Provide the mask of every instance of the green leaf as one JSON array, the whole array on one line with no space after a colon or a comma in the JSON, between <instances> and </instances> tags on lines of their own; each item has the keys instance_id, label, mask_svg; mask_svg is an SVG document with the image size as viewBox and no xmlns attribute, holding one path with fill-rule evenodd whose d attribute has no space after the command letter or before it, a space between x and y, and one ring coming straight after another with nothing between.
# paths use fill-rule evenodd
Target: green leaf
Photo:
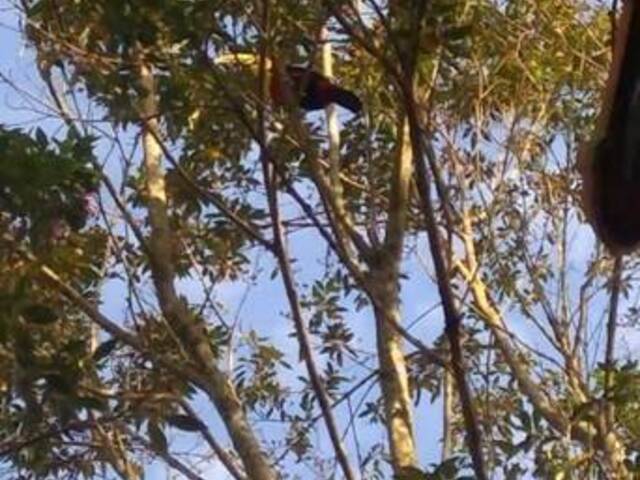
<instances>
[{"instance_id":1,"label":"green leaf","mask_svg":"<svg viewBox=\"0 0 640 480\"><path fill-rule=\"evenodd\" d=\"M59 318L54 310L46 306L39 304L32 304L25 307L21 310L21 314L27 322L42 325L50 324L56 322Z\"/></svg>"},{"instance_id":2,"label":"green leaf","mask_svg":"<svg viewBox=\"0 0 640 480\"><path fill-rule=\"evenodd\" d=\"M62 375L57 373L55 374L49 374L45 376L47 383L51 389L59 393L63 394L68 395L72 394L74 389L72 383Z\"/></svg>"},{"instance_id":3,"label":"green leaf","mask_svg":"<svg viewBox=\"0 0 640 480\"><path fill-rule=\"evenodd\" d=\"M527 432L530 432L531 430L532 425L531 418L527 412L523 410L517 411L517 415L519 419L522 424L523 429Z\"/></svg>"},{"instance_id":4,"label":"green leaf","mask_svg":"<svg viewBox=\"0 0 640 480\"><path fill-rule=\"evenodd\" d=\"M88 410L92 410L105 411L108 407L107 403L102 399L94 397L78 397L74 400L78 405L78 406L86 408Z\"/></svg>"},{"instance_id":5,"label":"green leaf","mask_svg":"<svg viewBox=\"0 0 640 480\"><path fill-rule=\"evenodd\" d=\"M453 41L463 39L467 37L472 34L473 30L472 31L472 26L468 25L461 26L453 27L447 29L444 33L444 35L448 40Z\"/></svg>"},{"instance_id":6,"label":"green leaf","mask_svg":"<svg viewBox=\"0 0 640 480\"><path fill-rule=\"evenodd\" d=\"M36 141L43 149L47 147L48 145L48 140L46 135L43 130L39 127L38 127L35 132Z\"/></svg>"},{"instance_id":7,"label":"green leaf","mask_svg":"<svg viewBox=\"0 0 640 480\"><path fill-rule=\"evenodd\" d=\"M113 338L105 341L100 344L96 349L92 356L93 360L97 362L108 356L116 347L118 343L117 339Z\"/></svg>"},{"instance_id":8,"label":"green leaf","mask_svg":"<svg viewBox=\"0 0 640 480\"><path fill-rule=\"evenodd\" d=\"M188 415L177 414L167 417L167 422L173 426L181 430L188 431L201 431L207 427L199 420Z\"/></svg>"},{"instance_id":9,"label":"green leaf","mask_svg":"<svg viewBox=\"0 0 640 480\"><path fill-rule=\"evenodd\" d=\"M403 467L400 472L394 475L394 480L427 480L427 474L421 470L415 467L407 466L409 467Z\"/></svg>"},{"instance_id":10,"label":"green leaf","mask_svg":"<svg viewBox=\"0 0 640 480\"><path fill-rule=\"evenodd\" d=\"M155 452L162 453L167 453L167 440L165 435L158 423L154 421L148 421L147 432L152 447Z\"/></svg>"}]
</instances>

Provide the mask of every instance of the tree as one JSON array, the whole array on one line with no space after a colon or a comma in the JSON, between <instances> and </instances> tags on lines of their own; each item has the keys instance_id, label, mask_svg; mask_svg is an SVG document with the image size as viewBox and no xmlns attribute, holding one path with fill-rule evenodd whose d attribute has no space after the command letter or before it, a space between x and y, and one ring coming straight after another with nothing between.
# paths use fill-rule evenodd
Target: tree
<instances>
[{"instance_id":1,"label":"tree","mask_svg":"<svg viewBox=\"0 0 640 480\"><path fill-rule=\"evenodd\" d=\"M615 339L616 323L633 330L636 313L636 257L614 262L586 226L578 202L577 148L590 134L610 59L608 11L588 1L390 1L106 1L26 0L17 7L49 104L66 134L4 130L5 150L0 164L2 325L2 455L12 476L140 478L159 461L186 478L210 478L212 469L221 464L230 478L512 478L631 478L636 470L637 438L634 417L637 367ZM366 108L355 117L328 107L324 115L305 115L294 104L276 108L269 100L269 61L309 64L357 93ZM239 59L248 53L257 61L253 69ZM238 62L217 63L221 55L238 56ZM227 291L242 292L236 306Z\"/></svg>"}]
</instances>

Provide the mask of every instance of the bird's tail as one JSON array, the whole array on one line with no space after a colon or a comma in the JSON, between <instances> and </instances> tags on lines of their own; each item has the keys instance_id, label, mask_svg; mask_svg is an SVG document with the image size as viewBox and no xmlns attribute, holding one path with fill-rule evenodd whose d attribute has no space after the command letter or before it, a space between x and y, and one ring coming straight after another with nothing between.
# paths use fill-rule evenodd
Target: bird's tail
<instances>
[{"instance_id":1,"label":"bird's tail","mask_svg":"<svg viewBox=\"0 0 640 480\"><path fill-rule=\"evenodd\" d=\"M348 90L335 86L329 90L329 100L331 103L335 103L349 110L355 114L359 114L362 109L362 103L358 97L352 92Z\"/></svg>"}]
</instances>

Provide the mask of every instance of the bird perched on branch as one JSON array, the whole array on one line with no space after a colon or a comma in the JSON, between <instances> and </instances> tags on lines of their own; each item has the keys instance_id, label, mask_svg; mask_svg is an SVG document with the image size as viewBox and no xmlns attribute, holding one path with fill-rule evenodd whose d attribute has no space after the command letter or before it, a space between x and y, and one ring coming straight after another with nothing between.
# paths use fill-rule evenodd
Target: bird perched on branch
<instances>
[{"instance_id":1,"label":"bird perched on branch","mask_svg":"<svg viewBox=\"0 0 640 480\"><path fill-rule=\"evenodd\" d=\"M362 109L362 104L359 98L354 93L335 84L327 77L307 67L292 65L285 66L268 59L266 67L269 77L269 92L275 105L284 106L297 103L299 107L306 111L320 110L331 104L336 104L350 111L355 114L359 114ZM256 66L259 58L253 54L239 53L222 55L216 59L215 64L225 64L236 63L246 65Z\"/></svg>"},{"instance_id":2,"label":"bird perched on branch","mask_svg":"<svg viewBox=\"0 0 640 480\"><path fill-rule=\"evenodd\" d=\"M582 199L585 211L599 237L612 252L618 254L629 252L640 245L640 59L636 47L640 42L640 6L635 2L625 2L623 12L617 25L613 59L595 134L595 143L579 152L579 165L583 179Z\"/></svg>"}]
</instances>

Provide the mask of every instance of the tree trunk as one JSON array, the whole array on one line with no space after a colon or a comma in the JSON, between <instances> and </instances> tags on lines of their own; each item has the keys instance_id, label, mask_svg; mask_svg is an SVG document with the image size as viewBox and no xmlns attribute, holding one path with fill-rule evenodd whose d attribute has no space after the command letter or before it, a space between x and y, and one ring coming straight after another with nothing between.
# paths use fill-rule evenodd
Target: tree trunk
<instances>
[{"instance_id":1,"label":"tree trunk","mask_svg":"<svg viewBox=\"0 0 640 480\"><path fill-rule=\"evenodd\" d=\"M454 413L453 408L454 402L453 379L449 371L445 369L443 373L443 442L441 459L444 461L450 457L453 449L453 425Z\"/></svg>"},{"instance_id":2,"label":"tree trunk","mask_svg":"<svg viewBox=\"0 0 640 480\"><path fill-rule=\"evenodd\" d=\"M151 235L150 247L152 276L161 310L176 335L186 347L194 362L199 365L205 374L201 386L215 406L223 420L233 443L243 463L249 478L257 480L275 480L277 476L253 431L246 417L240 400L226 374L217 367L214 356L207 339L204 326L193 316L175 290L173 261L171 247L171 233L167 208L164 175L161 164L162 150L158 142L157 101L155 94L155 83L152 73L148 67L140 65L140 81L145 91L140 103L140 112L143 123L143 136L144 164L146 172L146 184Z\"/></svg>"},{"instance_id":3,"label":"tree trunk","mask_svg":"<svg viewBox=\"0 0 640 480\"><path fill-rule=\"evenodd\" d=\"M380 385L382 392L393 468L396 473L401 472L403 468L417 466L418 462L415 447L411 400L408 381L407 368L400 335L392 325L399 323L401 317L399 309L398 292L398 277L396 272L383 265L376 271L372 272L371 281L372 294L376 297L374 309L377 331L377 347L380 366Z\"/></svg>"}]
</instances>

